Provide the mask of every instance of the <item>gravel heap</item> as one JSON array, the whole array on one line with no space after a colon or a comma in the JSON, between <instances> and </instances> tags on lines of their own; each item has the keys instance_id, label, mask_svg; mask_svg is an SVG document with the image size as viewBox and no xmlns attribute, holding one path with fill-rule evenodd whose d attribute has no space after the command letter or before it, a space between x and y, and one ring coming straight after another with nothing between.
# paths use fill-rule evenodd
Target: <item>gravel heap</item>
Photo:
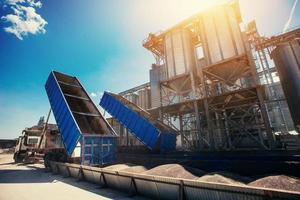
<instances>
[{"instance_id":1,"label":"gravel heap","mask_svg":"<svg viewBox=\"0 0 300 200\"><path fill-rule=\"evenodd\" d=\"M214 172L207 174L203 176L198 179L200 181L209 182L220 183L238 185L246 185L243 183L248 183L252 181L250 178L242 176L238 174L228 172L224 171L217 171L219 172Z\"/></svg>"},{"instance_id":2,"label":"gravel heap","mask_svg":"<svg viewBox=\"0 0 300 200\"><path fill-rule=\"evenodd\" d=\"M118 171L129 168L133 166L136 166L130 163L126 163L124 164L119 164L111 165L103 168L106 169L116 171Z\"/></svg>"},{"instance_id":3,"label":"gravel heap","mask_svg":"<svg viewBox=\"0 0 300 200\"><path fill-rule=\"evenodd\" d=\"M183 167L182 165L176 164L167 164L165 165L161 165L157 167L151 169L142 173L142 174L151 175L161 176L177 178L188 179L196 180L199 177L193 174L203 174L203 171L187 167Z\"/></svg>"},{"instance_id":4,"label":"gravel heap","mask_svg":"<svg viewBox=\"0 0 300 200\"><path fill-rule=\"evenodd\" d=\"M262 178L256 180L248 184L249 186L258 187L268 188L286 190L300 192L300 179L283 175L278 175L274 176L269 176Z\"/></svg>"},{"instance_id":5,"label":"gravel heap","mask_svg":"<svg viewBox=\"0 0 300 200\"><path fill-rule=\"evenodd\" d=\"M245 184L236 180L225 176L217 173L214 174L212 173L205 175L201 177L198 179L196 180L206 182L218 183L234 185L243 185Z\"/></svg>"},{"instance_id":6,"label":"gravel heap","mask_svg":"<svg viewBox=\"0 0 300 200\"><path fill-rule=\"evenodd\" d=\"M219 183L224 184L237 185L241 186L246 184L253 187L260 187L274 189L286 190L300 192L300 179L283 175L269 176L254 180L250 178L241 176L233 173L220 171L219 172L207 173L201 170L195 168L187 167L183 166L179 164L167 164L158 166L153 168L149 170L146 167L129 163L124 164L118 164L109 166L104 168L115 171L120 171L132 173L137 173L141 174L159 176L177 178L194 180L206 182Z\"/></svg>"},{"instance_id":7,"label":"gravel heap","mask_svg":"<svg viewBox=\"0 0 300 200\"><path fill-rule=\"evenodd\" d=\"M148 170L146 167L142 166L132 166L132 167L121 169L120 171L132 173L140 173L144 172Z\"/></svg>"}]
</instances>

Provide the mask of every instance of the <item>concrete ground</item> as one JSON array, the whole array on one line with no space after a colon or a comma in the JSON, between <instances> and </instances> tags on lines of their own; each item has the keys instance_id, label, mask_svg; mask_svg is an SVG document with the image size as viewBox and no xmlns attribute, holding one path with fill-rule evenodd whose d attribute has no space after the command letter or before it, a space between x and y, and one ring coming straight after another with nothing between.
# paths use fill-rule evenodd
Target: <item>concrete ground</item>
<instances>
[{"instance_id":1,"label":"concrete ground","mask_svg":"<svg viewBox=\"0 0 300 200\"><path fill-rule=\"evenodd\" d=\"M45 172L44 168L42 164L32 164L26 165L13 163L13 154L0 154L0 200L74 200L78 199L83 200L112 199L126 200L133 199L145 199L141 197L137 197L131 198L126 194L107 188L101 188L97 185L81 181L79 182L72 178L64 178L60 175L55 175Z\"/></svg>"}]
</instances>

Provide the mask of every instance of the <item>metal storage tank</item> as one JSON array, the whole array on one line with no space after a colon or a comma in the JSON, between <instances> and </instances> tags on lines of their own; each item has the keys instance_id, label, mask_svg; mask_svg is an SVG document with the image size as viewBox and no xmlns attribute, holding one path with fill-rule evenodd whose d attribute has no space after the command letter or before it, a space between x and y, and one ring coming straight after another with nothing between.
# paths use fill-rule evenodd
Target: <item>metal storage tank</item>
<instances>
[{"instance_id":1,"label":"metal storage tank","mask_svg":"<svg viewBox=\"0 0 300 200\"><path fill-rule=\"evenodd\" d=\"M245 53L245 48L243 42L241 31L239 25L241 21L240 14L236 11L240 9L234 9L235 6L239 6L236 1L235 4L227 5L223 5L217 6L203 13L202 19L203 29L202 38L206 38L208 47L208 52L210 59L208 59L210 64L213 64Z\"/></svg>"},{"instance_id":2,"label":"metal storage tank","mask_svg":"<svg viewBox=\"0 0 300 200\"><path fill-rule=\"evenodd\" d=\"M150 109L151 107L151 92L149 88L147 88L146 90L145 88L145 92L146 98L145 96L146 100L146 109Z\"/></svg>"},{"instance_id":3,"label":"metal storage tank","mask_svg":"<svg viewBox=\"0 0 300 200\"><path fill-rule=\"evenodd\" d=\"M130 93L132 94L126 94L124 97L131 102L137 105L138 103L138 95L134 93Z\"/></svg>"},{"instance_id":4,"label":"metal storage tank","mask_svg":"<svg viewBox=\"0 0 300 200\"><path fill-rule=\"evenodd\" d=\"M191 34L188 30L184 29L176 29L167 33L165 37L165 49L168 78L171 78L175 76L187 73L195 66L195 61L194 52L191 41Z\"/></svg>"},{"instance_id":5,"label":"metal storage tank","mask_svg":"<svg viewBox=\"0 0 300 200\"><path fill-rule=\"evenodd\" d=\"M144 90L140 90L136 93L138 93L138 101L137 105L141 108L145 109L145 105L144 100L145 102L143 91Z\"/></svg>"},{"instance_id":6,"label":"metal storage tank","mask_svg":"<svg viewBox=\"0 0 300 200\"><path fill-rule=\"evenodd\" d=\"M150 93L151 99L150 108L156 108L161 106L160 97L161 99L160 88L160 81L165 79L166 78L165 76L161 76L161 71L163 70L163 66L152 65L152 69L150 71Z\"/></svg>"},{"instance_id":7,"label":"metal storage tank","mask_svg":"<svg viewBox=\"0 0 300 200\"><path fill-rule=\"evenodd\" d=\"M286 98L291 115L295 126L299 133L300 127L300 108L299 104L300 100L300 65L299 67L300 59L300 39L296 39L279 45L272 51L272 58L274 59L279 75L281 82L282 87Z\"/></svg>"},{"instance_id":8,"label":"metal storage tank","mask_svg":"<svg viewBox=\"0 0 300 200\"><path fill-rule=\"evenodd\" d=\"M145 89L139 90L138 93L138 103L137 105L142 108L146 110L147 109L150 107L150 90L146 88Z\"/></svg>"}]
</instances>

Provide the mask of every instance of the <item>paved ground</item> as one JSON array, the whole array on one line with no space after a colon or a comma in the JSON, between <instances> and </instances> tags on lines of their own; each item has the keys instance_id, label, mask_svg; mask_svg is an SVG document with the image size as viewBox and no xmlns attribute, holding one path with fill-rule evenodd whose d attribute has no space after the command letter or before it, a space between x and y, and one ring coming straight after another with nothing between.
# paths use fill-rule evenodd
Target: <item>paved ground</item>
<instances>
[{"instance_id":1,"label":"paved ground","mask_svg":"<svg viewBox=\"0 0 300 200\"><path fill-rule=\"evenodd\" d=\"M53 175L52 173L48 173L44 171L43 165L39 164L24 165L22 164L15 164L12 158L12 154L0 154L0 200L74 200L78 199L83 200L112 199L126 200L133 199L145 199L140 197L129 198L127 195L110 189L99 188L99 186L85 182L79 182L72 178L64 178L60 175Z\"/></svg>"}]
</instances>

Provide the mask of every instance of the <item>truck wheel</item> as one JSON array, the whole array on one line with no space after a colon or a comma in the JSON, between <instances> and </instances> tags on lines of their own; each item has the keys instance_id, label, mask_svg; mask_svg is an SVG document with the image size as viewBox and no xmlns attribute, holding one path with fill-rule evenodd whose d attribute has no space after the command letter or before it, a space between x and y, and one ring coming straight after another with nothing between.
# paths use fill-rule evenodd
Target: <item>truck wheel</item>
<instances>
[{"instance_id":1,"label":"truck wheel","mask_svg":"<svg viewBox=\"0 0 300 200\"><path fill-rule=\"evenodd\" d=\"M19 163L22 162L22 158L18 152L16 153L14 153L14 158L13 156L15 163Z\"/></svg>"},{"instance_id":2,"label":"truck wheel","mask_svg":"<svg viewBox=\"0 0 300 200\"><path fill-rule=\"evenodd\" d=\"M56 161L60 162L64 162L63 163L67 162L67 155L63 153L59 153L58 156L58 160Z\"/></svg>"},{"instance_id":3,"label":"truck wheel","mask_svg":"<svg viewBox=\"0 0 300 200\"><path fill-rule=\"evenodd\" d=\"M45 168L50 168L50 165L51 157L50 153L46 153L48 154L45 154L44 159L44 164Z\"/></svg>"}]
</instances>

